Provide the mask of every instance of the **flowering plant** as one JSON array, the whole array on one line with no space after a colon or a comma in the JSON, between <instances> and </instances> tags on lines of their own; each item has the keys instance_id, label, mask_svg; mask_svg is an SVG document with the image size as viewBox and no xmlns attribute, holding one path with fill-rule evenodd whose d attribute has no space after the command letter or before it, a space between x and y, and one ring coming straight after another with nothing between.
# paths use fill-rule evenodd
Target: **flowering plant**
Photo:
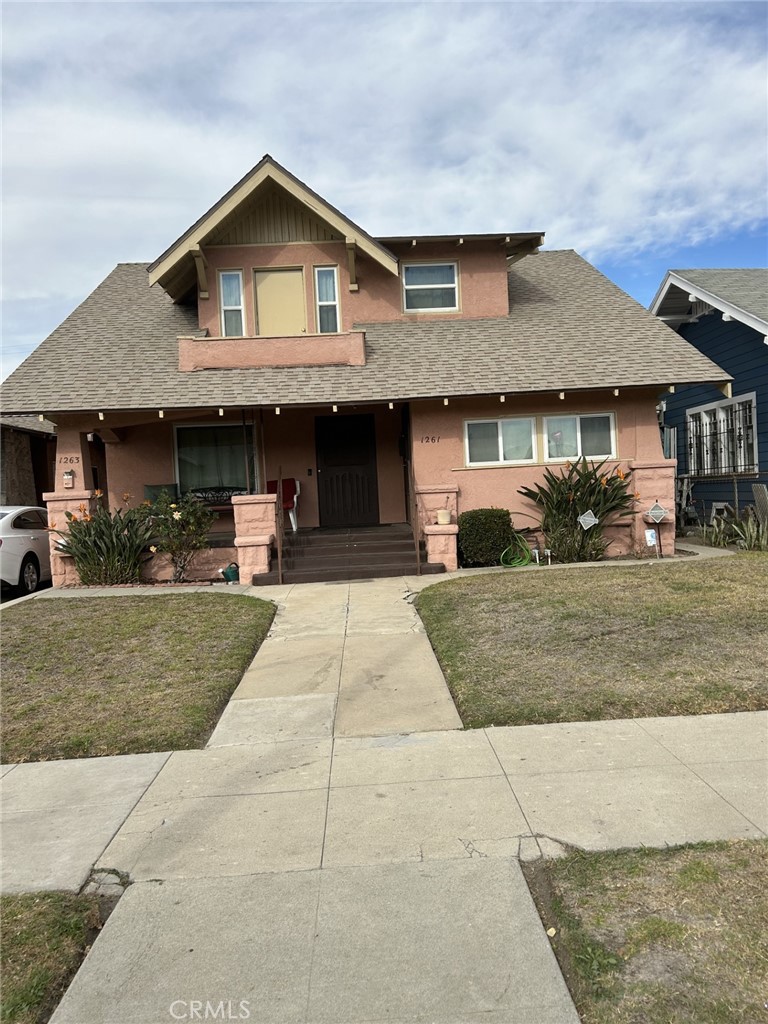
<instances>
[{"instance_id":1,"label":"flowering plant","mask_svg":"<svg viewBox=\"0 0 768 1024\"><path fill-rule=\"evenodd\" d=\"M151 550L169 554L173 569L172 582L184 582L190 566L197 552L208 547L208 532L218 514L207 507L194 495L188 494L177 501L164 489L154 502L144 502L136 511L138 518L147 525L153 542Z\"/></svg>"},{"instance_id":2,"label":"flowering plant","mask_svg":"<svg viewBox=\"0 0 768 1024\"><path fill-rule=\"evenodd\" d=\"M81 582L86 585L110 585L139 582L145 549L150 539L151 531L137 516L135 510L127 509L111 513L99 503L91 512L85 503L81 503L77 513L66 511L67 531L55 530L55 523L50 526L61 538L57 544L58 552L72 557Z\"/></svg>"},{"instance_id":3,"label":"flowering plant","mask_svg":"<svg viewBox=\"0 0 768 1024\"><path fill-rule=\"evenodd\" d=\"M596 465L583 459L575 464L568 463L559 476L547 468L544 473L544 483L522 488L517 491L540 507L541 515L541 527L548 546L559 562L574 562L600 560L609 544L602 532L610 519L635 515L635 493L630 491L631 471L618 468L613 473L605 470L606 460ZM588 529L583 529L578 518L591 509L598 522Z\"/></svg>"}]
</instances>

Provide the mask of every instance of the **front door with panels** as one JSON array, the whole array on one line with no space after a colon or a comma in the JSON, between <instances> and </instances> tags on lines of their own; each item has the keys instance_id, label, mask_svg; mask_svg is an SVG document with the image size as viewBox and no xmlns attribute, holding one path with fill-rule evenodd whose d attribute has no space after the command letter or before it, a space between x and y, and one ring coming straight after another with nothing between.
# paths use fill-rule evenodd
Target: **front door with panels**
<instances>
[{"instance_id":1,"label":"front door with panels","mask_svg":"<svg viewBox=\"0 0 768 1024\"><path fill-rule=\"evenodd\" d=\"M306 332L307 322L303 271L299 269L255 270L256 334L262 336L295 336Z\"/></svg>"},{"instance_id":2,"label":"front door with panels","mask_svg":"<svg viewBox=\"0 0 768 1024\"><path fill-rule=\"evenodd\" d=\"M315 417L317 459L319 515L321 526L327 527L379 525L378 485L376 455L375 423L373 414L339 415Z\"/></svg>"}]
</instances>

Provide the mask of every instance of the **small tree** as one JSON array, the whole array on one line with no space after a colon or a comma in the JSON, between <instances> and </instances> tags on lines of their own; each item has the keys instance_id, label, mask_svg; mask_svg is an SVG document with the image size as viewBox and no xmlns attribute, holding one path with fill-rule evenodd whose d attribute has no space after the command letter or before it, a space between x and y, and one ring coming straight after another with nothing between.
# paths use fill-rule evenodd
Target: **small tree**
<instances>
[{"instance_id":1,"label":"small tree","mask_svg":"<svg viewBox=\"0 0 768 1024\"><path fill-rule=\"evenodd\" d=\"M172 582L184 582L191 564L197 552L208 547L208 531L218 515L193 495L187 494L177 502L165 489L154 502L144 502L136 511L140 518L148 525L153 541L152 549L169 555L173 569Z\"/></svg>"},{"instance_id":2,"label":"small tree","mask_svg":"<svg viewBox=\"0 0 768 1024\"><path fill-rule=\"evenodd\" d=\"M521 488L518 492L538 505L541 511L541 529L554 556L559 562L575 562L599 560L603 557L609 542L605 540L603 532L610 519L636 515L634 507L635 495L629 491L631 472L618 469L613 473L603 471L607 460L596 465L584 459L579 463L569 464L558 476L548 468L544 471L544 484ZM581 515L591 509L599 522L586 531L578 521Z\"/></svg>"}]
</instances>

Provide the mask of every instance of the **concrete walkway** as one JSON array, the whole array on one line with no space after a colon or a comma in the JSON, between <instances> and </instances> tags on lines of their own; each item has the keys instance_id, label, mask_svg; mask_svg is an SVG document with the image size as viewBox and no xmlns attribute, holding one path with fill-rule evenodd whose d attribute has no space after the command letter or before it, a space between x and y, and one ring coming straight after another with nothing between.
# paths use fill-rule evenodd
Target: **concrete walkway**
<instances>
[{"instance_id":1,"label":"concrete walkway","mask_svg":"<svg viewBox=\"0 0 768 1024\"><path fill-rule=\"evenodd\" d=\"M6 821L3 838L8 887L13 891L45 885L78 888L96 861L89 889L111 893L129 885L54 1016L51 1024L164 1024L208 1003L223 1017L278 1024L387 1022L397 1024L579 1024L576 1013L521 873L519 861L560 855L569 844L592 850L768 835L768 712L463 731L409 596L422 580L403 579L252 590L280 605L270 635L237 690L205 750L5 767ZM53 820L57 839L26 864L24 853Z\"/></svg>"}]
</instances>

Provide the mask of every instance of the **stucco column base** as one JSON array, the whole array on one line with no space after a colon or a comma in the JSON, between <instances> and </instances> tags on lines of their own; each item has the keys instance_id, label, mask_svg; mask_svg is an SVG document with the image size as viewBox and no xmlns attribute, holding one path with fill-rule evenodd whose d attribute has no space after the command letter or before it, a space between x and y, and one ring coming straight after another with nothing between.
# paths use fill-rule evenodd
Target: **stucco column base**
<instances>
[{"instance_id":1,"label":"stucco column base","mask_svg":"<svg viewBox=\"0 0 768 1024\"><path fill-rule=\"evenodd\" d=\"M240 495L232 497L235 525L235 546L238 551L239 579L241 584L251 584L253 574L262 574L270 571L271 547L277 533L277 495Z\"/></svg>"},{"instance_id":2,"label":"stucco column base","mask_svg":"<svg viewBox=\"0 0 768 1024\"><path fill-rule=\"evenodd\" d=\"M458 525L454 524L447 525L428 525L424 527L428 563L443 563L447 571L454 571L458 570L457 543Z\"/></svg>"},{"instance_id":3,"label":"stucco column base","mask_svg":"<svg viewBox=\"0 0 768 1024\"><path fill-rule=\"evenodd\" d=\"M49 536L52 584L55 588L67 585L79 585L81 581L74 565L74 561L71 557L59 555L56 544L62 539L56 531L68 532L67 511L79 517L83 512L90 514L94 509L93 491L68 489L62 491L44 493L42 497L48 510L49 526L52 530Z\"/></svg>"},{"instance_id":4,"label":"stucco column base","mask_svg":"<svg viewBox=\"0 0 768 1024\"><path fill-rule=\"evenodd\" d=\"M239 580L241 584L250 584L254 575L270 572L271 547L275 539L275 534L264 534L235 538L235 545L238 554Z\"/></svg>"},{"instance_id":5,"label":"stucco column base","mask_svg":"<svg viewBox=\"0 0 768 1024\"><path fill-rule=\"evenodd\" d=\"M655 529L660 542L661 552L664 556L674 555L676 530L675 517L675 484L676 460L664 460L656 462L629 462L632 473L632 484L638 496L636 500L638 515L633 518L634 547L637 552L645 555L653 554L653 548L648 548L645 543L645 529ZM658 524L645 514L657 502L668 511L667 516Z\"/></svg>"}]
</instances>

